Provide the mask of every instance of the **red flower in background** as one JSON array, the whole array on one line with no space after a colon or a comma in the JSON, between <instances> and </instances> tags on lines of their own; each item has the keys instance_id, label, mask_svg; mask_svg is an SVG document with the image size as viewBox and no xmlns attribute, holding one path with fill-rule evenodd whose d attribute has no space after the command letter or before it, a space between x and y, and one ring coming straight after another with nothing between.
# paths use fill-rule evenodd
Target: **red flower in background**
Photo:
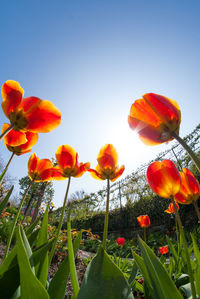
<instances>
[{"instance_id":1,"label":"red flower in background","mask_svg":"<svg viewBox=\"0 0 200 299\"><path fill-rule=\"evenodd\" d=\"M41 159L41 160L37 157L35 153L33 153L30 157L28 163L28 174L31 180L34 180L35 182L44 181L49 181L53 179L51 170L53 167L53 163L48 159Z\"/></svg>"},{"instance_id":2,"label":"red flower in background","mask_svg":"<svg viewBox=\"0 0 200 299\"><path fill-rule=\"evenodd\" d=\"M41 98L34 97L22 98L24 91L18 82L12 80L8 80L3 84L2 89L2 99L3 97L2 108L4 113L14 127L12 128L18 131L29 131L37 133L44 133L49 132L54 129L60 124L61 120L61 113L50 101L44 100L39 99Z\"/></svg>"},{"instance_id":3,"label":"red flower in background","mask_svg":"<svg viewBox=\"0 0 200 299\"><path fill-rule=\"evenodd\" d=\"M168 245L164 246L159 248L161 254L164 255L162 254L167 254L169 252Z\"/></svg>"},{"instance_id":4,"label":"red flower in background","mask_svg":"<svg viewBox=\"0 0 200 299\"><path fill-rule=\"evenodd\" d=\"M153 191L161 197L168 198L172 197L173 196L179 192L181 185L181 177L178 170L173 162L169 160L163 160L162 162L158 161L152 163L148 166L147 173L147 180L150 187Z\"/></svg>"},{"instance_id":5,"label":"red flower in background","mask_svg":"<svg viewBox=\"0 0 200 299\"><path fill-rule=\"evenodd\" d=\"M92 177L96 179L104 180L108 178L112 181L114 181L120 176L121 176L124 171L125 167L124 166L118 167L118 155L116 151L116 150L112 144L106 144L106 145L102 147L99 153L97 158L98 164L95 170L94 169L90 169L88 170L91 174Z\"/></svg>"},{"instance_id":6,"label":"red flower in background","mask_svg":"<svg viewBox=\"0 0 200 299\"><path fill-rule=\"evenodd\" d=\"M140 226L140 227L145 228L149 227L151 223L150 224L150 219L148 215L142 215L138 217L137 216L137 220Z\"/></svg>"},{"instance_id":7,"label":"red flower in background","mask_svg":"<svg viewBox=\"0 0 200 299\"><path fill-rule=\"evenodd\" d=\"M59 166L54 167L53 170L53 175L54 179L60 180L65 179L72 176L75 177L79 177L83 175L89 168L90 167L90 163L88 162L83 164L78 162L78 154L71 146L67 145L62 145L57 148L56 154L56 158L58 165Z\"/></svg>"},{"instance_id":8,"label":"red flower in background","mask_svg":"<svg viewBox=\"0 0 200 299\"><path fill-rule=\"evenodd\" d=\"M125 239L123 238L119 238L121 237L117 238L117 240L116 241L119 246L123 246L125 243Z\"/></svg>"},{"instance_id":9,"label":"red flower in background","mask_svg":"<svg viewBox=\"0 0 200 299\"><path fill-rule=\"evenodd\" d=\"M138 133L140 138L142 142L148 145L154 145L163 143L169 141L173 139L172 133L174 132L179 135L179 130L181 119L181 114L180 109L176 101L170 99L164 96L152 93L148 93L144 95L143 94L143 98L135 101L132 105L130 110L130 114L128 118L129 126Z\"/></svg>"},{"instance_id":10,"label":"red flower in background","mask_svg":"<svg viewBox=\"0 0 200 299\"><path fill-rule=\"evenodd\" d=\"M167 208L164 212L171 214L175 213L173 202L172 204L171 202L168 208L168 210ZM177 212L179 210L179 206L178 203L175 203L177 208Z\"/></svg>"},{"instance_id":11,"label":"red flower in background","mask_svg":"<svg viewBox=\"0 0 200 299\"><path fill-rule=\"evenodd\" d=\"M183 168L182 171L181 173L180 171L181 180L182 184L180 189L178 193L174 196L175 201L181 204L190 204L198 199L200 195L200 187L199 183L195 177L187 168Z\"/></svg>"},{"instance_id":12,"label":"red flower in background","mask_svg":"<svg viewBox=\"0 0 200 299\"><path fill-rule=\"evenodd\" d=\"M33 146L37 143L38 139L38 135L37 133L29 132L22 132L16 131L12 129L4 138L4 143L8 150L16 154L17 155L21 155L27 153L31 151ZM2 130L3 133L10 125L8 124L4 124Z\"/></svg>"}]
</instances>

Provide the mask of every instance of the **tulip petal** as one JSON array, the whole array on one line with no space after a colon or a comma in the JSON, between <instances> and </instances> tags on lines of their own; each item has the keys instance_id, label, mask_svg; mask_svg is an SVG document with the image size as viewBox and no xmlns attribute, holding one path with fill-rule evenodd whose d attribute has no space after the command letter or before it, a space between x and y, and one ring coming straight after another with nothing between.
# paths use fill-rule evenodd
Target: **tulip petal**
<instances>
[{"instance_id":1,"label":"tulip petal","mask_svg":"<svg viewBox=\"0 0 200 299\"><path fill-rule=\"evenodd\" d=\"M169 214L175 213L173 202L172 204L171 202L167 210L163 211ZM175 203L177 208L177 210L179 210L179 206L178 203Z\"/></svg>"},{"instance_id":2,"label":"tulip petal","mask_svg":"<svg viewBox=\"0 0 200 299\"><path fill-rule=\"evenodd\" d=\"M188 188L189 188L191 193L195 194L200 193L200 188L199 183L196 179L194 175L186 168L183 168L182 170L185 176L185 178L187 181Z\"/></svg>"},{"instance_id":3,"label":"tulip petal","mask_svg":"<svg viewBox=\"0 0 200 299\"><path fill-rule=\"evenodd\" d=\"M75 176L73 177L81 177L88 169L89 171L90 165L90 163L88 162L83 164L81 163L79 167L80 168L78 168Z\"/></svg>"},{"instance_id":4,"label":"tulip petal","mask_svg":"<svg viewBox=\"0 0 200 299\"><path fill-rule=\"evenodd\" d=\"M194 201L198 199L200 195L200 187L199 183L196 179L195 177L188 169L184 168L183 168L181 173L180 171L181 181L182 183L181 188L177 194L175 195L174 199L181 204L190 204Z\"/></svg>"},{"instance_id":5,"label":"tulip petal","mask_svg":"<svg viewBox=\"0 0 200 299\"><path fill-rule=\"evenodd\" d=\"M115 176L113 179L110 180L113 182L119 177L122 175L125 169L125 166L123 165L116 171Z\"/></svg>"},{"instance_id":6,"label":"tulip petal","mask_svg":"<svg viewBox=\"0 0 200 299\"><path fill-rule=\"evenodd\" d=\"M4 141L5 145L14 146L18 146L27 142L26 134L23 132L16 131L12 129L4 138ZM10 125L6 123L4 123L2 129L2 134L8 127L9 129Z\"/></svg>"},{"instance_id":7,"label":"tulip petal","mask_svg":"<svg viewBox=\"0 0 200 299\"><path fill-rule=\"evenodd\" d=\"M181 178L179 173L175 165L172 161L168 160L164 160L161 162L157 161L150 164L147 170L147 179L148 183L152 190L160 196L165 198L169 198L179 192L181 185Z\"/></svg>"},{"instance_id":8,"label":"tulip petal","mask_svg":"<svg viewBox=\"0 0 200 299\"><path fill-rule=\"evenodd\" d=\"M42 159L38 161L37 168L37 173L41 176L43 171L47 169L53 168L53 163L48 159Z\"/></svg>"},{"instance_id":9,"label":"tulip petal","mask_svg":"<svg viewBox=\"0 0 200 299\"><path fill-rule=\"evenodd\" d=\"M15 112L16 110L19 106L21 102L24 91L18 82L11 80L9 80L5 82L2 87L2 99L3 97L2 108L3 110L5 115L8 117L11 112Z\"/></svg>"},{"instance_id":10,"label":"tulip petal","mask_svg":"<svg viewBox=\"0 0 200 299\"><path fill-rule=\"evenodd\" d=\"M162 122L160 118L158 116L153 110L152 108L147 101L143 98L142 99L136 100L132 105L130 111L130 116L136 120L137 121L143 121L141 122L149 125L149 124L154 127L159 127ZM135 128L138 133L139 130L136 126Z\"/></svg>"},{"instance_id":11,"label":"tulip petal","mask_svg":"<svg viewBox=\"0 0 200 299\"><path fill-rule=\"evenodd\" d=\"M37 167L38 161L39 160L35 153L33 153L30 157L28 163L28 172L31 173L35 171Z\"/></svg>"},{"instance_id":12,"label":"tulip petal","mask_svg":"<svg viewBox=\"0 0 200 299\"><path fill-rule=\"evenodd\" d=\"M62 170L65 170L67 168L72 168L76 165L77 155L76 151L70 146L68 145L62 145L58 147L56 151L56 159L58 163L58 164Z\"/></svg>"},{"instance_id":13,"label":"tulip petal","mask_svg":"<svg viewBox=\"0 0 200 299\"><path fill-rule=\"evenodd\" d=\"M88 169L88 173L89 171L91 175L94 179L101 180L102 180L101 176L100 175L96 170L92 169Z\"/></svg>"},{"instance_id":14,"label":"tulip petal","mask_svg":"<svg viewBox=\"0 0 200 299\"><path fill-rule=\"evenodd\" d=\"M116 167L118 162L118 155L116 150L112 144L106 144L106 145L102 147L98 155L97 160L101 168L109 168L111 169Z\"/></svg>"},{"instance_id":15,"label":"tulip petal","mask_svg":"<svg viewBox=\"0 0 200 299\"><path fill-rule=\"evenodd\" d=\"M51 176L53 180L65 180L68 178L64 176L63 177L62 170L58 167L60 166L56 166L48 170L50 172L50 176Z\"/></svg>"},{"instance_id":16,"label":"tulip petal","mask_svg":"<svg viewBox=\"0 0 200 299\"><path fill-rule=\"evenodd\" d=\"M51 131L60 125L61 121L61 113L58 108L56 108L52 102L45 100L41 100L38 98L34 97L30 97L28 98L24 98L21 103L20 108L22 108L25 114L26 119L28 123L26 127L27 130L34 132L46 133Z\"/></svg>"},{"instance_id":17,"label":"tulip petal","mask_svg":"<svg viewBox=\"0 0 200 299\"><path fill-rule=\"evenodd\" d=\"M29 150L29 149L31 150L33 146L37 143L38 139L38 135L37 133L27 132L25 133L27 140L27 142L18 146L20 149L22 153L25 150Z\"/></svg>"},{"instance_id":18,"label":"tulip petal","mask_svg":"<svg viewBox=\"0 0 200 299\"><path fill-rule=\"evenodd\" d=\"M176 130L177 126L179 126L181 118L181 114L180 109L177 102L166 97L152 93L148 93L143 96L143 97L148 103L160 118L160 119L164 121L166 126L169 127L170 123L172 125L171 130Z\"/></svg>"}]
</instances>

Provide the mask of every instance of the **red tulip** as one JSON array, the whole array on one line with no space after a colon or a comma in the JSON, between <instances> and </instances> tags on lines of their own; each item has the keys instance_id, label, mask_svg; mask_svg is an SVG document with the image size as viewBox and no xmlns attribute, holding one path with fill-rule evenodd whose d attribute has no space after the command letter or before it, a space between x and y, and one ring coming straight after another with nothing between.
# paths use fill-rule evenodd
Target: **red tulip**
<instances>
[{"instance_id":1,"label":"red tulip","mask_svg":"<svg viewBox=\"0 0 200 299\"><path fill-rule=\"evenodd\" d=\"M12 80L8 80L3 84L2 89L2 99L3 97L2 108L4 113L10 121L13 126L13 129L17 131L29 131L37 133L44 133L49 132L54 129L60 124L61 120L61 113L51 102L46 100L42 100L36 97L22 98L24 92L19 83Z\"/></svg>"},{"instance_id":2,"label":"red tulip","mask_svg":"<svg viewBox=\"0 0 200 299\"><path fill-rule=\"evenodd\" d=\"M167 254L169 250L168 247L168 245L164 246L159 248L161 254L164 255L162 254Z\"/></svg>"},{"instance_id":3,"label":"red tulip","mask_svg":"<svg viewBox=\"0 0 200 299\"><path fill-rule=\"evenodd\" d=\"M125 243L125 239L123 238L119 238L121 237L117 238L117 240L116 241L119 246L123 246Z\"/></svg>"},{"instance_id":4,"label":"red tulip","mask_svg":"<svg viewBox=\"0 0 200 299\"><path fill-rule=\"evenodd\" d=\"M154 145L163 143L169 141L173 139L172 134L174 131L178 135L181 119L181 114L180 109L176 101L170 99L164 96L152 93L148 93L143 96L143 98L135 101L132 105L130 110L130 114L128 120L130 127L138 133L140 138L142 142L148 145Z\"/></svg>"},{"instance_id":5,"label":"red tulip","mask_svg":"<svg viewBox=\"0 0 200 299\"><path fill-rule=\"evenodd\" d=\"M38 135L39 134L26 131L28 132L22 132L16 131L12 129L4 138L4 143L8 150L16 154L17 155L21 155L27 153L31 151L33 146L37 143L38 139ZM4 124L2 130L3 133L9 126L9 124Z\"/></svg>"},{"instance_id":6,"label":"red tulip","mask_svg":"<svg viewBox=\"0 0 200 299\"><path fill-rule=\"evenodd\" d=\"M150 164L147 170L147 180L149 185L153 191L161 197L168 198L172 197L173 196L179 192L181 185L181 178L178 170L173 162L169 160L164 160L161 162L157 161Z\"/></svg>"},{"instance_id":7,"label":"red tulip","mask_svg":"<svg viewBox=\"0 0 200 299\"><path fill-rule=\"evenodd\" d=\"M119 167L117 166L118 162L118 156L116 150L112 144L106 144L106 145L102 147L99 153L97 158L98 164L95 170L94 169L90 169L88 170L91 174L92 177L96 179L104 180L108 178L112 181L114 181L120 176L121 176L124 171L125 167L123 166Z\"/></svg>"},{"instance_id":8,"label":"red tulip","mask_svg":"<svg viewBox=\"0 0 200 299\"><path fill-rule=\"evenodd\" d=\"M181 204L190 204L198 199L200 195L200 187L199 183L196 179L194 175L186 168L183 168L181 173L180 171L181 181L182 183L181 188L178 193L174 196L175 201Z\"/></svg>"},{"instance_id":9,"label":"red tulip","mask_svg":"<svg viewBox=\"0 0 200 299\"><path fill-rule=\"evenodd\" d=\"M171 202L167 210L163 211L170 214L176 213L175 212L173 202L172 204ZM175 203L177 208L177 212L179 210L179 206L178 203Z\"/></svg>"},{"instance_id":10,"label":"red tulip","mask_svg":"<svg viewBox=\"0 0 200 299\"><path fill-rule=\"evenodd\" d=\"M53 163L48 159L41 159L41 160L33 153L30 157L28 163L28 174L31 180L34 180L35 182L44 181L49 181L53 179L51 170L53 167Z\"/></svg>"},{"instance_id":11,"label":"red tulip","mask_svg":"<svg viewBox=\"0 0 200 299\"><path fill-rule=\"evenodd\" d=\"M71 146L67 145L62 145L57 148L56 154L56 158L58 165L58 167L54 167L52 176L53 174L54 179L60 180L65 179L71 176L75 177L79 177L83 175L89 168L90 167L90 163L88 162L83 164L78 162L78 154Z\"/></svg>"},{"instance_id":12,"label":"red tulip","mask_svg":"<svg viewBox=\"0 0 200 299\"><path fill-rule=\"evenodd\" d=\"M140 226L140 227L145 228L149 227L150 225L150 219L148 215L142 215L138 217L137 216L137 220Z\"/></svg>"}]
</instances>

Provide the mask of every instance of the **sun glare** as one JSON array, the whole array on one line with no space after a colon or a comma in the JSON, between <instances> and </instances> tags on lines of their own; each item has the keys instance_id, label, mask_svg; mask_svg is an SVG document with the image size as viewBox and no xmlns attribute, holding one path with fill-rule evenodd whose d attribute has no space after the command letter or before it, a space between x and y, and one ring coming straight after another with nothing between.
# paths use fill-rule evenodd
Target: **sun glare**
<instances>
[{"instance_id":1,"label":"sun glare","mask_svg":"<svg viewBox=\"0 0 200 299\"><path fill-rule=\"evenodd\" d=\"M133 131L129 128L128 124L124 123L120 124L119 124L111 129L109 136L109 143L112 143L115 147L118 153L119 159L119 165L124 164L125 164L126 170L127 172L131 171L136 168L143 163L144 159L147 155L148 151L147 152L147 147L140 141L138 135Z\"/></svg>"}]
</instances>

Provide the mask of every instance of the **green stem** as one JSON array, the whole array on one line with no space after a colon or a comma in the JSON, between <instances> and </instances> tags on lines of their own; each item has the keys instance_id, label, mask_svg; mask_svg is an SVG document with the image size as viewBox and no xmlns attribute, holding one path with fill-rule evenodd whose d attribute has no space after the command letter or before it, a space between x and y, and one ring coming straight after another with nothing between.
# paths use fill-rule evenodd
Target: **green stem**
<instances>
[{"instance_id":1,"label":"green stem","mask_svg":"<svg viewBox=\"0 0 200 299\"><path fill-rule=\"evenodd\" d=\"M200 161L193 151L191 149L180 136L173 132L172 135L183 147L188 153L195 164L199 172L200 172Z\"/></svg>"},{"instance_id":2,"label":"green stem","mask_svg":"<svg viewBox=\"0 0 200 299\"><path fill-rule=\"evenodd\" d=\"M15 217L14 221L13 221L11 229L11 233L10 233L6 248L5 252L4 259L7 257L8 253L8 252L10 248L11 243L15 228L17 221L19 217L20 212L23 205L26 197L28 193L28 192L32 185L34 181L31 181L29 185L24 194L23 198L22 198L16 214Z\"/></svg>"},{"instance_id":3,"label":"green stem","mask_svg":"<svg viewBox=\"0 0 200 299\"><path fill-rule=\"evenodd\" d=\"M73 290L74 294L74 298L77 298L77 296L79 292L79 286L76 269L75 262L73 247L72 243L71 232L71 226L70 211L69 213L67 223L67 240L68 254L69 266L70 270L70 274ZM70 207L69 208L70 210Z\"/></svg>"},{"instance_id":4,"label":"green stem","mask_svg":"<svg viewBox=\"0 0 200 299\"><path fill-rule=\"evenodd\" d=\"M12 153L12 154L5 168L0 177L0 183L4 177L9 166L15 154L16 153Z\"/></svg>"},{"instance_id":5,"label":"green stem","mask_svg":"<svg viewBox=\"0 0 200 299\"><path fill-rule=\"evenodd\" d=\"M105 217L104 226L103 240L102 244L104 251L106 248L106 243L108 231L108 226L109 210L109 197L110 189L110 185L109 176L107 179L107 194L106 209Z\"/></svg>"},{"instance_id":6,"label":"green stem","mask_svg":"<svg viewBox=\"0 0 200 299\"><path fill-rule=\"evenodd\" d=\"M145 244L147 239L146 234L146 227L144 227L144 238Z\"/></svg>"},{"instance_id":7,"label":"green stem","mask_svg":"<svg viewBox=\"0 0 200 299\"><path fill-rule=\"evenodd\" d=\"M197 203L196 199L194 202L193 200L193 205L195 209L198 219L199 224L200 222L200 213Z\"/></svg>"},{"instance_id":8,"label":"green stem","mask_svg":"<svg viewBox=\"0 0 200 299\"><path fill-rule=\"evenodd\" d=\"M69 189L70 185L71 177L69 177L66 191L63 204L62 210L61 214L60 219L57 230L56 231L56 235L50 252L49 257L49 264L50 266L53 257L56 246L56 245L59 235L62 225L65 211L66 204L68 196Z\"/></svg>"},{"instance_id":9,"label":"green stem","mask_svg":"<svg viewBox=\"0 0 200 299\"><path fill-rule=\"evenodd\" d=\"M13 129L14 125L15 124L11 124L0 136L0 140L1 140Z\"/></svg>"},{"instance_id":10,"label":"green stem","mask_svg":"<svg viewBox=\"0 0 200 299\"><path fill-rule=\"evenodd\" d=\"M187 263L188 272L191 286L192 294L192 298L194 299L198 298L196 296L196 292L194 283L194 279L191 265L190 258L187 245L187 242L185 238L184 232L181 221L176 205L174 200L172 197L172 204L173 202L176 217L180 232L181 238L182 236L183 244L184 248L186 257Z\"/></svg>"}]
</instances>

